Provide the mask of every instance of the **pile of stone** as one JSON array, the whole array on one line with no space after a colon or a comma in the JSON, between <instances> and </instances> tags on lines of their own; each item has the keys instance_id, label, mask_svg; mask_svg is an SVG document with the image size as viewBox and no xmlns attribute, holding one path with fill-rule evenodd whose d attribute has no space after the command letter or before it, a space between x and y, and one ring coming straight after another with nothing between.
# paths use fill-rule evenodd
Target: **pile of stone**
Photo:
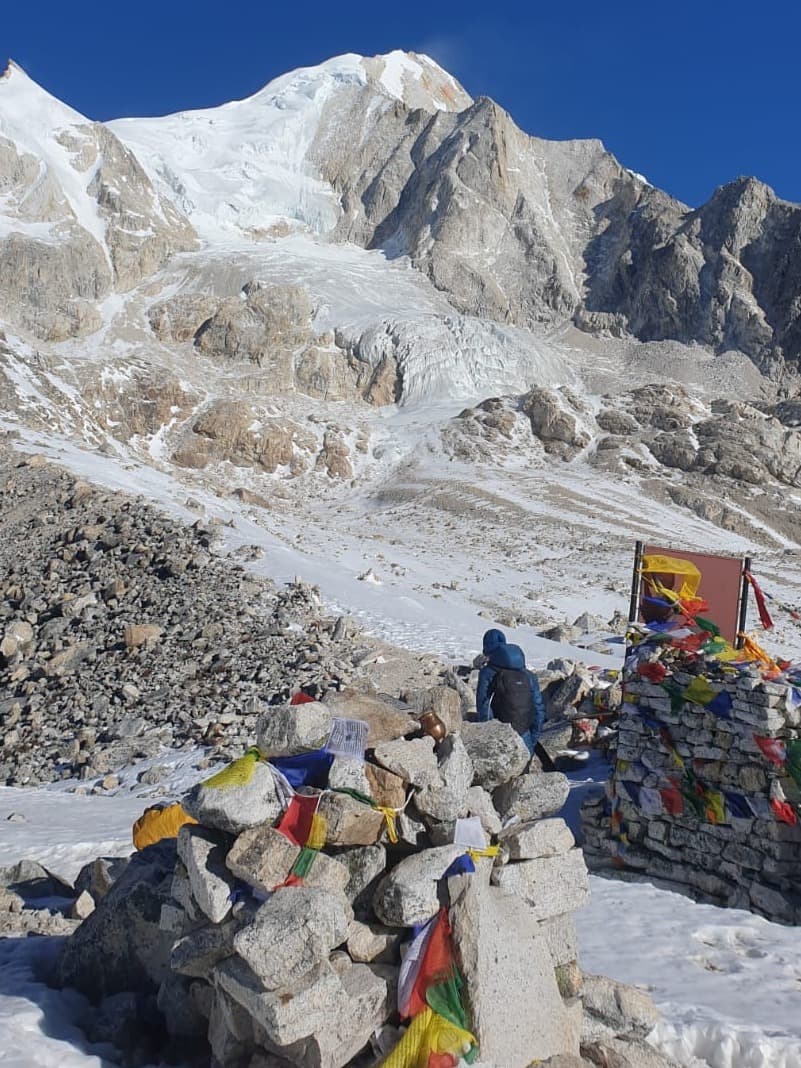
<instances>
[{"instance_id":1,"label":"pile of stone","mask_svg":"<svg viewBox=\"0 0 801 1068\"><path fill-rule=\"evenodd\" d=\"M137 854L97 908L68 942L60 965L60 983L80 989L98 1004L89 1033L128 1035L131 1012L160 1013L161 1029L186 1056L189 1049L221 1068L326 1068L376 1064L402 1035L396 1000L402 951L411 929L448 908L471 1028L478 1042L482 1064L519 1068L554 1057L554 1066L605 1062L578 1059L582 1041L589 1050L619 1044L619 1065L651 1063L624 1058L656 1023L648 997L631 991L632 1013L622 1011L619 988L591 979L584 1013L573 912L587 900L588 878L582 855L558 813L569 792L564 775L545 774L509 725L461 723L456 691L437 705L450 733L438 742L422 732L410 710L353 691L318 702L269 708L259 720L256 752L246 757L251 773L199 783L183 802L196 823L182 827L176 841L163 841ZM316 800L316 813L324 818L324 845L299 869L302 847L278 826L291 799L275 769L284 758L319 753L342 718L366 723L365 757L334 755L323 784L296 788ZM474 854L475 873L445 875L467 851L463 836L468 826L493 855ZM649 1047L656 1066L667 1064Z\"/></svg>"},{"instance_id":2,"label":"pile of stone","mask_svg":"<svg viewBox=\"0 0 801 1068\"><path fill-rule=\"evenodd\" d=\"M703 900L728 906L746 908L779 922L801 923L801 826L797 821L798 788L783 757L786 747L801 736L801 708L797 690L789 680L766 681L756 666L735 673L669 652L651 661L666 666L668 673L660 683L648 680L632 666L625 674L616 761L604 796L589 797L582 809L584 851L592 868L615 866L658 877ZM700 676L718 698L718 711L680 696Z\"/></svg>"},{"instance_id":3,"label":"pile of stone","mask_svg":"<svg viewBox=\"0 0 801 1068\"><path fill-rule=\"evenodd\" d=\"M22 458L0 445L0 784L27 785L76 777L93 789L113 770L157 753L163 746L223 742L231 752L240 751L257 727L253 700L281 701L300 684L334 689L361 675L359 666L375 644L345 619L327 618L316 589L300 582L280 590L219 553L219 527L199 519L191 526L172 521L135 497L103 492L36 457Z\"/></svg>"},{"instance_id":4,"label":"pile of stone","mask_svg":"<svg viewBox=\"0 0 801 1068\"><path fill-rule=\"evenodd\" d=\"M553 757L562 748L579 745L599 744L606 747L617 728L622 691L616 672L589 668L581 662L559 657L549 662L544 670L537 673L543 696L546 719L542 742Z\"/></svg>"}]
</instances>

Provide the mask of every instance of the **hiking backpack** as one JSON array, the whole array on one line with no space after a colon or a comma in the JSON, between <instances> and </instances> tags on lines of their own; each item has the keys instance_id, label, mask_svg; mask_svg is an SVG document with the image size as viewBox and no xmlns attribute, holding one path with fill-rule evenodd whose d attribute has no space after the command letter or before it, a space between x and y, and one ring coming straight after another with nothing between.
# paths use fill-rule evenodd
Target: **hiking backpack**
<instances>
[{"instance_id":1,"label":"hiking backpack","mask_svg":"<svg viewBox=\"0 0 801 1068\"><path fill-rule=\"evenodd\" d=\"M494 718L502 722L510 724L519 734L523 734L531 728L532 714L532 705L531 686L528 672L524 670L504 669L497 670L492 689L491 706Z\"/></svg>"}]
</instances>

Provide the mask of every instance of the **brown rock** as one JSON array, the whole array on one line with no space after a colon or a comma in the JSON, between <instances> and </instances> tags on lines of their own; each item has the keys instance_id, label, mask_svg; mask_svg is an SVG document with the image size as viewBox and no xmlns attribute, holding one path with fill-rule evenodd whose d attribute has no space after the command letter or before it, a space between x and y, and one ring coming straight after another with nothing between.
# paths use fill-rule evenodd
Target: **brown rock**
<instances>
[{"instance_id":1,"label":"brown rock","mask_svg":"<svg viewBox=\"0 0 801 1068\"><path fill-rule=\"evenodd\" d=\"M368 723L368 748L372 748L379 743L396 739L413 732L418 728L418 723L411 715L390 705L376 697L352 688L347 688L339 692L330 691L325 695L323 703L329 708L333 716L341 718L359 719Z\"/></svg>"},{"instance_id":2,"label":"brown rock","mask_svg":"<svg viewBox=\"0 0 801 1068\"><path fill-rule=\"evenodd\" d=\"M377 842L385 822L381 813L345 794L327 793L322 796L318 811L327 821L327 844L342 846L372 845Z\"/></svg>"},{"instance_id":3,"label":"brown rock","mask_svg":"<svg viewBox=\"0 0 801 1068\"><path fill-rule=\"evenodd\" d=\"M387 770L366 761L364 768L365 774L370 787L370 796L379 806L399 809L404 807L406 799L406 787L402 778Z\"/></svg>"},{"instance_id":4,"label":"brown rock","mask_svg":"<svg viewBox=\"0 0 801 1068\"><path fill-rule=\"evenodd\" d=\"M130 649L157 642L160 638L162 633L162 629L159 625L153 624L134 624L129 625L124 628L123 636L126 647Z\"/></svg>"}]
</instances>

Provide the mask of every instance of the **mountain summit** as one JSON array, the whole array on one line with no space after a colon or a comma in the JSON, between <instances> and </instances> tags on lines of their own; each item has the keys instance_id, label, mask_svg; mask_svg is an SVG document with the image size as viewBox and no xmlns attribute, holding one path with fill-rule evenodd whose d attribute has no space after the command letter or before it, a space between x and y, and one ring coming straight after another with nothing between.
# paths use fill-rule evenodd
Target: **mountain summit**
<instances>
[{"instance_id":1,"label":"mountain summit","mask_svg":"<svg viewBox=\"0 0 801 1068\"><path fill-rule=\"evenodd\" d=\"M1 298L9 318L40 336L67 336L98 328L97 303L106 293L135 285L177 251L192 248L195 230L211 250L303 231L333 243L352 243L417 267L460 313L533 330L573 324L590 333L702 344L717 352L739 350L775 376L801 360L801 210L752 179L733 181L694 212L623 167L597 140L550 142L528 135L491 99L472 100L459 83L427 56L396 52L369 58L349 54L281 76L246 100L159 118L92 123L48 95L13 64L0 82L0 164L7 190L0 218L0 265L9 281Z\"/></svg>"}]
</instances>

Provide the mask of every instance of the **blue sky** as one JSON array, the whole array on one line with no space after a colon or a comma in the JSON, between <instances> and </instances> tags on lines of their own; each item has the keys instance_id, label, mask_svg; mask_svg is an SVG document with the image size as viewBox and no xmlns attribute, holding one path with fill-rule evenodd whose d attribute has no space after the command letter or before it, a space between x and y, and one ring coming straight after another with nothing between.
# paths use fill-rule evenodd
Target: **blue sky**
<instances>
[{"instance_id":1,"label":"blue sky","mask_svg":"<svg viewBox=\"0 0 801 1068\"><path fill-rule=\"evenodd\" d=\"M13 4L6 0L0 21L0 62L11 56L51 92L94 119L161 113L219 103L251 94L277 74L348 51L372 55L398 48L427 52L453 73L473 96L488 95L505 107L525 131L549 138L598 137L627 166L691 205L701 204L717 186L741 174L755 174L787 199L801 201L801 83L798 74L801 6L793 0L762 0L758 3L674 0L670 3L531 0L527 3L438 3L415 0L329 3L258 0L236 4L205 0L131 0L127 3L88 4L57 0Z\"/></svg>"}]
</instances>

